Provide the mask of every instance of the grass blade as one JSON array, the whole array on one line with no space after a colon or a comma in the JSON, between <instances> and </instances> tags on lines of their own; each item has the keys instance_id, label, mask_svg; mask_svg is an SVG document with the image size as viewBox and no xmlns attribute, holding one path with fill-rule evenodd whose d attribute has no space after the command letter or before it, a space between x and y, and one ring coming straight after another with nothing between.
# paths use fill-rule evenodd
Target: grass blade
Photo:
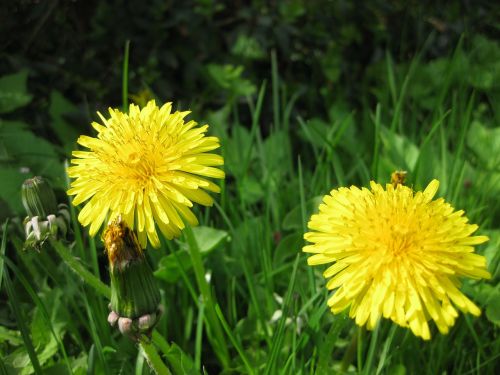
<instances>
[{"instance_id":1,"label":"grass blade","mask_svg":"<svg viewBox=\"0 0 500 375\"><path fill-rule=\"evenodd\" d=\"M18 326L20 330L23 341L34 370L36 374L41 374L42 370L32 342L30 336L29 330L26 324L26 318L21 308L15 292L7 269L5 269L3 275L5 282L5 288Z\"/></svg>"},{"instance_id":2,"label":"grass blade","mask_svg":"<svg viewBox=\"0 0 500 375\"><path fill-rule=\"evenodd\" d=\"M129 61L130 39L125 42L125 47L123 64L122 79L122 108L124 113L128 113L128 83Z\"/></svg>"}]
</instances>

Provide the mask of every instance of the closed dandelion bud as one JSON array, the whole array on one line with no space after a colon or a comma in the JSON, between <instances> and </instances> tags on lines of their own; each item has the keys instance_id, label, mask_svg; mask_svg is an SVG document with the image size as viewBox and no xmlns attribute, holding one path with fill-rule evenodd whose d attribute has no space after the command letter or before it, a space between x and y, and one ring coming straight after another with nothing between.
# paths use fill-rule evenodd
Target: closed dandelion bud
<instances>
[{"instance_id":1,"label":"closed dandelion bud","mask_svg":"<svg viewBox=\"0 0 500 375\"><path fill-rule=\"evenodd\" d=\"M22 186L22 202L29 217L37 216L42 219L45 219L48 215L57 213L57 204L54 192L46 180L39 176L35 176L35 177L25 180Z\"/></svg>"},{"instance_id":2,"label":"closed dandelion bud","mask_svg":"<svg viewBox=\"0 0 500 375\"><path fill-rule=\"evenodd\" d=\"M49 237L56 238L65 238L68 230L70 216L66 204L57 204L54 192L46 180L39 176L25 180L22 186L22 202L28 215L24 221L24 226L26 237L24 248L32 248L36 250L40 250L43 244Z\"/></svg>"},{"instance_id":3,"label":"closed dandelion bud","mask_svg":"<svg viewBox=\"0 0 500 375\"><path fill-rule=\"evenodd\" d=\"M141 333L149 333L158 320L160 313L160 292L153 274L152 270L147 261L135 234L119 216L114 222L110 223L104 234L103 238L110 266L111 291L111 301L110 306L111 312L108 317L108 322L112 325L118 324L119 330L124 334L134 337Z\"/></svg>"}]
</instances>

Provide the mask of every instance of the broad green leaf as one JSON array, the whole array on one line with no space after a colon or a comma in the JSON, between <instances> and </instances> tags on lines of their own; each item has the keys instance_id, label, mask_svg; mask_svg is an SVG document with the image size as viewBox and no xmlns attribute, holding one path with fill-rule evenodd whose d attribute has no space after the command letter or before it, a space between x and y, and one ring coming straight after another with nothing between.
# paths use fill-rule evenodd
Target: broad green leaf
<instances>
[{"instance_id":1,"label":"broad green leaf","mask_svg":"<svg viewBox=\"0 0 500 375\"><path fill-rule=\"evenodd\" d=\"M482 164L488 168L497 168L500 163L500 127L489 128L485 126L478 121L474 121L469 130L467 137L467 144L479 158Z\"/></svg>"},{"instance_id":2,"label":"broad green leaf","mask_svg":"<svg viewBox=\"0 0 500 375\"><path fill-rule=\"evenodd\" d=\"M406 375L406 367L402 364L394 364L396 365L392 365L387 371L387 374L392 375Z\"/></svg>"},{"instance_id":3,"label":"broad green leaf","mask_svg":"<svg viewBox=\"0 0 500 375\"><path fill-rule=\"evenodd\" d=\"M476 35L473 42L474 48L470 56L468 73L466 77L475 88L482 90L489 90L498 89L500 78L500 46L497 40L491 40L480 35Z\"/></svg>"},{"instance_id":4,"label":"broad green leaf","mask_svg":"<svg viewBox=\"0 0 500 375\"><path fill-rule=\"evenodd\" d=\"M3 181L0 185L0 198L12 212L18 215L24 216L25 214L21 199L21 186L25 179L31 177L31 176L24 173L20 169L0 166L0 181ZM2 214L6 211L2 210ZM4 216L0 214L0 218Z\"/></svg>"},{"instance_id":5,"label":"broad green leaf","mask_svg":"<svg viewBox=\"0 0 500 375\"><path fill-rule=\"evenodd\" d=\"M223 230L215 229L210 227L204 226L192 227L194 235L196 241L199 249L202 254L207 254L213 250L222 243L229 240L229 236L227 232Z\"/></svg>"},{"instance_id":6,"label":"broad green leaf","mask_svg":"<svg viewBox=\"0 0 500 375\"><path fill-rule=\"evenodd\" d=\"M8 343L13 346L18 346L22 344L23 343L20 332L18 331L8 329L0 325L0 344L7 343Z\"/></svg>"},{"instance_id":7,"label":"broad green leaf","mask_svg":"<svg viewBox=\"0 0 500 375\"><path fill-rule=\"evenodd\" d=\"M59 159L58 154L54 145L43 138L34 135L31 131L24 129L19 126L3 126L0 130L0 134L2 138L0 142L5 153L4 157L10 165L14 165L34 175L42 175L51 178L53 183L58 183L62 185L64 173L62 164Z\"/></svg>"},{"instance_id":8,"label":"broad green leaf","mask_svg":"<svg viewBox=\"0 0 500 375\"><path fill-rule=\"evenodd\" d=\"M250 161L254 159L256 155L254 152L253 145L251 144L250 133L246 128L237 125L232 128L232 134L231 138L227 139L223 148L225 156L225 168L230 171L232 175L239 176L246 171L241 170L245 162L248 155L250 156Z\"/></svg>"},{"instance_id":9,"label":"broad green leaf","mask_svg":"<svg viewBox=\"0 0 500 375\"><path fill-rule=\"evenodd\" d=\"M15 74L4 76L0 78L0 113L5 113L10 112L27 104L31 101L32 97L27 91L26 86L28 71L24 70Z\"/></svg>"},{"instance_id":10,"label":"broad green leaf","mask_svg":"<svg viewBox=\"0 0 500 375\"><path fill-rule=\"evenodd\" d=\"M383 156L381 160L390 171L401 170L413 171L417 161L420 152L418 147L405 136L393 133L386 128L382 128L381 137L383 148Z\"/></svg>"},{"instance_id":11,"label":"broad green leaf","mask_svg":"<svg viewBox=\"0 0 500 375\"><path fill-rule=\"evenodd\" d=\"M186 272L192 268L191 258L186 250L181 250L176 252L176 254L170 254L164 257L159 261L157 270L154 273L155 277L169 283L176 283L180 279L181 275L181 271L179 267L182 266L185 272Z\"/></svg>"},{"instance_id":12,"label":"broad green leaf","mask_svg":"<svg viewBox=\"0 0 500 375\"><path fill-rule=\"evenodd\" d=\"M240 96L248 96L254 94L257 88L248 80L242 77L244 68L241 66L210 64L207 67L208 74L212 81L218 88L228 92L229 95L234 98Z\"/></svg>"},{"instance_id":13,"label":"broad green leaf","mask_svg":"<svg viewBox=\"0 0 500 375\"><path fill-rule=\"evenodd\" d=\"M301 251L301 247L303 243L303 238L302 233L293 233L283 238L279 243L274 252L273 263L277 266L282 264L286 261L293 258Z\"/></svg>"},{"instance_id":14,"label":"broad green leaf","mask_svg":"<svg viewBox=\"0 0 500 375\"><path fill-rule=\"evenodd\" d=\"M173 254L162 257L158 264L158 268L153 274L158 278L169 283L174 283L178 281L181 276L181 269L179 268L181 265L185 272L189 271L192 267L191 259L187 248L188 248L187 244L183 243L181 245L182 249ZM228 240L229 236L226 231L214 229L209 227L200 226L192 228L195 240L202 254L205 255L212 251L223 242Z\"/></svg>"},{"instance_id":15,"label":"broad green leaf","mask_svg":"<svg viewBox=\"0 0 500 375\"><path fill-rule=\"evenodd\" d=\"M302 230L303 226L302 208L300 204L299 204L290 211L285 217L282 224L284 230ZM305 219L308 220L313 213L318 212L319 206L322 202L323 196L316 196L306 202L305 206Z\"/></svg>"},{"instance_id":16,"label":"broad green leaf","mask_svg":"<svg viewBox=\"0 0 500 375\"><path fill-rule=\"evenodd\" d=\"M165 354L167 358L168 362L172 367L173 373L174 375L181 374L192 375L199 374L195 367L192 359L175 343L171 343L169 351Z\"/></svg>"},{"instance_id":17,"label":"broad green leaf","mask_svg":"<svg viewBox=\"0 0 500 375\"><path fill-rule=\"evenodd\" d=\"M240 194L242 201L248 204L252 204L256 203L261 200L264 196L264 191L260 183L257 179L250 176L247 176L242 179L238 185Z\"/></svg>"},{"instance_id":18,"label":"broad green leaf","mask_svg":"<svg viewBox=\"0 0 500 375\"><path fill-rule=\"evenodd\" d=\"M52 127L62 143L67 153L69 153L74 149L74 145L79 135L79 132L74 125L70 123L65 119L65 115L78 112L78 108L65 98L64 98L60 92L56 91L51 91L50 104L49 112L52 120L51 123Z\"/></svg>"},{"instance_id":19,"label":"broad green leaf","mask_svg":"<svg viewBox=\"0 0 500 375\"><path fill-rule=\"evenodd\" d=\"M265 53L259 43L256 39L250 36L243 34L239 34L237 39L231 50L232 54L248 59L261 59L265 57Z\"/></svg>"},{"instance_id":20,"label":"broad green leaf","mask_svg":"<svg viewBox=\"0 0 500 375\"><path fill-rule=\"evenodd\" d=\"M500 326L500 290L497 288L489 298L489 302L486 307L486 317L493 323L497 326Z\"/></svg>"},{"instance_id":21,"label":"broad green leaf","mask_svg":"<svg viewBox=\"0 0 500 375\"><path fill-rule=\"evenodd\" d=\"M33 366L32 365L28 354L25 347L20 347L14 351L4 358L5 364L10 366L14 368L16 374L30 374L34 372Z\"/></svg>"},{"instance_id":22,"label":"broad green leaf","mask_svg":"<svg viewBox=\"0 0 500 375\"><path fill-rule=\"evenodd\" d=\"M267 179L272 177L276 184L286 173L288 165L288 158L291 153L289 147L290 143L288 133L284 131L276 131L271 134L264 140L263 145L265 156L265 168L266 174L263 178Z\"/></svg>"}]
</instances>

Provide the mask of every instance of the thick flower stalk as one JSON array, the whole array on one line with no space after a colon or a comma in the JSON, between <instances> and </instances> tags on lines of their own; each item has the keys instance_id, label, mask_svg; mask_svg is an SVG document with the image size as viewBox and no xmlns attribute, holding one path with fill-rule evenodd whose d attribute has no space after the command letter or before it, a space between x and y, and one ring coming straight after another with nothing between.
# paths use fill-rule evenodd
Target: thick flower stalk
<instances>
[{"instance_id":1,"label":"thick flower stalk","mask_svg":"<svg viewBox=\"0 0 500 375\"><path fill-rule=\"evenodd\" d=\"M446 334L458 316L457 309L478 316L481 310L460 291L460 277L467 277L475 279L490 278L484 257L474 253L473 247L488 240L487 236L472 236L479 226L468 223L463 211L454 211L453 207L441 198L433 200L440 183L434 179L423 192L414 192L411 188L398 184L388 184L385 189L375 182L371 182L371 190L355 187L334 189L324 197L318 213L312 216L308 224L310 231L303 237L312 244L304 247L303 251L315 254L308 258L309 265L331 264L324 273L328 289L335 291L328 301L332 313L338 313L350 307L349 314L358 325L373 329L382 316L404 327L409 327L414 334L428 340L431 336L428 321L433 320L441 333Z\"/></svg>"},{"instance_id":2,"label":"thick flower stalk","mask_svg":"<svg viewBox=\"0 0 500 375\"><path fill-rule=\"evenodd\" d=\"M194 202L207 206L212 205L214 199L205 191L220 192L220 188L207 178L224 178L224 172L216 167L223 165L223 157L210 152L220 147L218 138L205 135L209 125L198 126L194 121L183 121L189 112L172 112L171 102L159 107L151 100L143 109L131 104L128 114L109 108L110 117L106 118L99 113L102 123L91 123L97 132L97 137L81 136L78 140L79 144L86 147L89 151L75 151L67 174L74 179L67 194L75 196L72 204L77 205L86 202L77 219L85 226L90 225L90 235L94 236L103 225L121 215L124 221L137 233L140 244L144 249L148 240L155 247L159 247L157 226L168 239L179 236L185 221L192 225L197 225L197 219L190 209Z\"/></svg>"}]
</instances>

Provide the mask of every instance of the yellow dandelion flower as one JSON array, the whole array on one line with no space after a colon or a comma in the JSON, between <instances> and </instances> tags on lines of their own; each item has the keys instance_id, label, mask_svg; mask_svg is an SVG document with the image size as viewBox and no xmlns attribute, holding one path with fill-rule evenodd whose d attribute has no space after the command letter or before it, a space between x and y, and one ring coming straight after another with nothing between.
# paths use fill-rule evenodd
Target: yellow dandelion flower
<instances>
[{"instance_id":1,"label":"yellow dandelion flower","mask_svg":"<svg viewBox=\"0 0 500 375\"><path fill-rule=\"evenodd\" d=\"M75 196L72 204L77 205L87 202L77 217L83 226L90 225L90 235L95 235L106 220L110 221L120 215L129 227L136 230L141 247L145 247L148 240L156 248L160 244L156 227L169 239L179 235L185 221L192 225L197 225L197 219L190 209L194 202L207 206L213 205L213 199L205 190L218 193L221 189L207 178L224 178L224 172L216 167L223 165L223 157L209 152L219 147L219 138L206 136L208 125L198 126L196 122L183 120L190 112L172 112L171 102L159 107L152 100L143 109L131 104L128 115L110 107L107 119L99 113L102 124L93 121L92 125L98 133L96 137L82 136L77 140L79 144L86 147L89 151L74 151L68 173L73 180L67 194Z\"/></svg>"},{"instance_id":2,"label":"yellow dandelion flower","mask_svg":"<svg viewBox=\"0 0 500 375\"><path fill-rule=\"evenodd\" d=\"M492 277L486 269L485 257L474 253L473 246L489 240L487 236L471 236L479 226L470 224L462 211L454 211L453 207L441 198L432 200L440 183L434 179L423 192L415 192L407 186L388 184L385 189L379 184L371 181L371 190L355 187L335 189L325 196L317 214L313 214L308 224L310 231L303 237L312 244L304 247L302 251L315 254L308 258L308 265L333 263L324 271L328 290L336 290L327 302L334 315L350 307L349 315L358 325L373 329L382 316L404 327L409 327L414 334L427 340L431 338L428 321L433 320L441 333L446 334L458 315L456 309L476 315L480 315L480 309L459 290L460 284L459 278L465 276L475 279Z\"/></svg>"}]
</instances>

